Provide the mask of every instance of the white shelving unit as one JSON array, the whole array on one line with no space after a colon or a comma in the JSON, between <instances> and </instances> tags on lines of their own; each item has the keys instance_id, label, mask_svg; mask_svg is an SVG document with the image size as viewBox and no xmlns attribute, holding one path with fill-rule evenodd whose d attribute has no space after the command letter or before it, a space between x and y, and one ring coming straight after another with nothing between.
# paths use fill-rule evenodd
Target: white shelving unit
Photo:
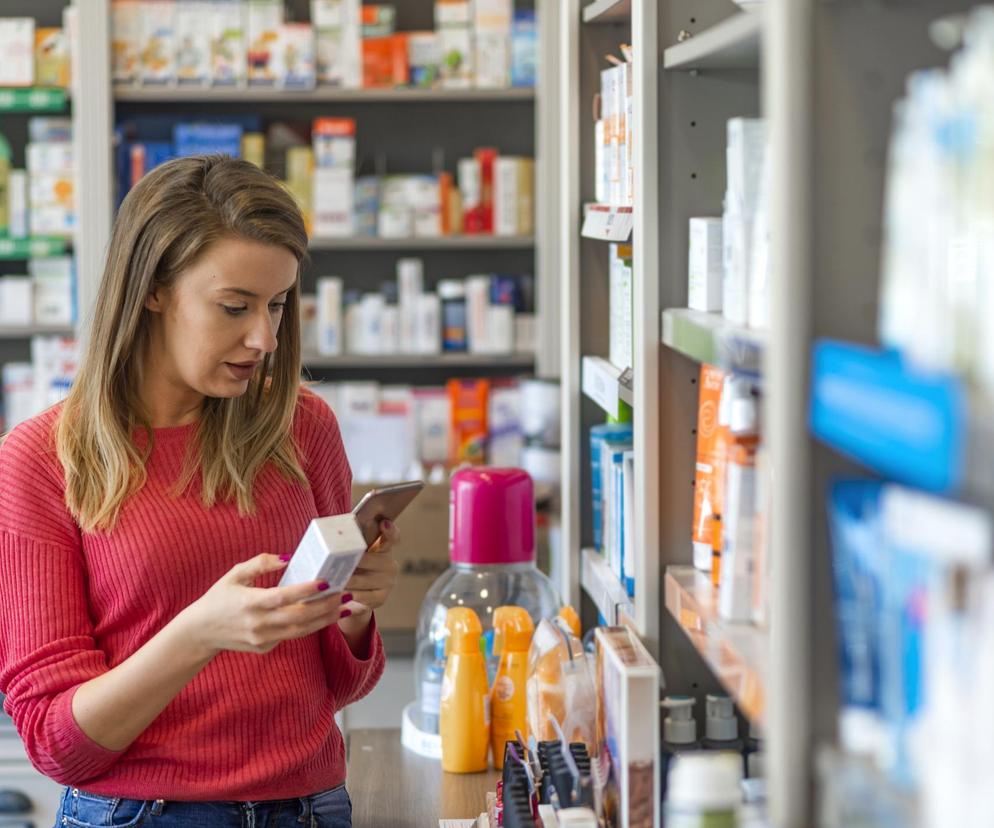
<instances>
[{"instance_id":1,"label":"white shelving unit","mask_svg":"<svg viewBox=\"0 0 994 828\"><path fill-rule=\"evenodd\" d=\"M445 250L504 250L527 249L535 247L535 236L458 235L445 237L414 237L396 238L362 237L341 238L315 237L310 240L309 246L311 250L347 250L351 251L402 250L418 251Z\"/></svg>"},{"instance_id":2,"label":"white shelving unit","mask_svg":"<svg viewBox=\"0 0 994 828\"><path fill-rule=\"evenodd\" d=\"M113 92L114 101L133 103L289 103L342 103L351 104L374 103L398 104L407 103L487 103L509 101L534 101L536 90L529 88L493 89L439 89L435 90L401 89L346 89L318 87L312 90L289 90L261 87L193 87L171 86L167 87L115 86Z\"/></svg>"},{"instance_id":3,"label":"white shelving unit","mask_svg":"<svg viewBox=\"0 0 994 828\"><path fill-rule=\"evenodd\" d=\"M633 610L631 600L625 589L598 552L592 549L583 549L581 555L581 584L585 593L593 603L601 617L609 624L629 621Z\"/></svg>"},{"instance_id":4,"label":"white shelving unit","mask_svg":"<svg viewBox=\"0 0 994 828\"><path fill-rule=\"evenodd\" d=\"M632 0L593 0L583 7L583 22L596 24L617 23L625 23L631 19L632 5Z\"/></svg>"},{"instance_id":5,"label":"white shelving unit","mask_svg":"<svg viewBox=\"0 0 994 828\"><path fill-rule=\"evenodd\" d=\"M760 40L762 32L762 9L735 14L682 42L668 48L664 52L664 68L690 70L715 69L758 69L760 62Z\"/></svg>"},{"instance_id":6,"label":"white shelving unit","mask_svg":"<svg viewBox=\"0 0 994 828\"><path fill-rule=\"evenodd\" d=\"M0 339L13 340L19 340L28 339L34 336L72 336L75 332L73 327L41 325L31 325L29 326L0 326Z\"/></svg>"}]
</instances>

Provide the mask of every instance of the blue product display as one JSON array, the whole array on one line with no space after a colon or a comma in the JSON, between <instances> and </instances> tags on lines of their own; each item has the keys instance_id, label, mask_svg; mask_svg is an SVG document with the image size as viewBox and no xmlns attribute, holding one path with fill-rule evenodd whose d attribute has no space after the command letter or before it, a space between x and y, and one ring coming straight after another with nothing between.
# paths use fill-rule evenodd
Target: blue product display
<instances>
[{"instance_id":1,"label":"blue product display","mask_svg":"<svg viewBox=\"0 0 994 828\"><path fill-rule=\"evenodd\" d=\"M515 87L532 87L536 86L537 70L537 64L538 36L535 12L531 10L520 10L515 12L512 28L511 43L512 58L511 69L511 84Z\"/></svg>"},{"instance_id":2,"label":"blue product display","mask_svg":"<svg viewBox=\"0 0 994 828\"><path fill-rule=\"evenodd\" d=\"M951 378L919 372L907 365L898 354L838 342L822 341L815 347L812 374L811 427L814 435L827 444L883 475L896 481L935 492L954 492L962 482L967 418L967 396L962 384Z\"/></svg>"},{"instance_id":3,"label":"blue product display","mask_svg":"<svg viewBox=\"0 0 994 828\"><path fill-rule=\"evenodd\" d=\"M233 123L177 123L173 131L173 142L176 155L181 157L193 155L218 154L228 155L236 158L241 156L241 142L243 130L241 125Z\"/></svg>"},{"instance_id":4,"label":"blue product display","mask_svg":"<svg viewBox=\"0 0 994 828\"><path fill-rule=\"evenodd\" d=\"M601 460L603 443L608 439L613 438L631 441L633 434L632 424L626 423L609 423L592 427L590 431L592 513L593 542L594 546L598 551L603 550L603 525L602 502L603 497Z\"/></svg>"}]
</instances>

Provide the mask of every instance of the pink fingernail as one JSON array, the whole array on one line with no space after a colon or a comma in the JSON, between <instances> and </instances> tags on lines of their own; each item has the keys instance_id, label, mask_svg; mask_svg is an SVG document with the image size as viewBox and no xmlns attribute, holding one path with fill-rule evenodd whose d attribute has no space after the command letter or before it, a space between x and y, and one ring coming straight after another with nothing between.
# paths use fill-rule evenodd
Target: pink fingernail
<instances>
[{"instance_id":1,"label":"pink fingernail","mask_svg":"<svg viewBox=\"0 0 994 828\"><path fill-rule=\"evenodd\" d=\"M386 519L382 521L382 528L389 531L393 528L393 524L390 520Z\"/></svg>"},{"instance_id":2,"label":"pink fingernail","mask_svg":"<svg viewBox=\"0 0 994 828\"><path fill-rule=\"evenodd\" d=\"M292 559L290 554L281 554L280 556L279 554L279 559L283 562L288 562Z\"/></svg>"},{"instance_id":3,"label":"pink fingernail","mask_svg":"<svg viewBox=\"0 0 994 828\"><path fill-rule=\"evenodd\" d=\"M344 618L348 617L352 615L352 611L348 609L344 609L340 614L340 618Z\"/></svg>"},{"instance_id":4,"label":"pink fingernail","mask_svg":"<svg viewBox=\"0 0 994 828\"><path fill-rule=\"evenodd\" d=\"M318 584L318 590L321 591L326 591L330 588L330 584L327 582L323 581Z\"/></svg>"},{"instance_id":5,"label":"pink fingernail","mask_svg":"<svg viewBox=\"0 0 994 828\"><path fill-rule=\"evenodd\" d=\"M341 602L344 604L349 602L353 600L353 595L350 593L346 593L341 596Z\"/></svg>"}]
</instances>

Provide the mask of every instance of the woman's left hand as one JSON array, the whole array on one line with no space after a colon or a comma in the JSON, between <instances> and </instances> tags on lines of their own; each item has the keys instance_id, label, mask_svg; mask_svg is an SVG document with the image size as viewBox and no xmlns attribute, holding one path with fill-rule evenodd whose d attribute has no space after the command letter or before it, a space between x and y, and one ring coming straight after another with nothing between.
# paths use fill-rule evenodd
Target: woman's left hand
<instances>
[{"instance_id":1,"label":"woman's left hand","mask_svg":"<svg viewBox=\"0 0 994 828\"><path fill-rule=\"evenodd\" d=\"M379 608L385 603L396 583L399 570L399 565L394 557L393 553L399 541L399 531L391 521L385 520L380 523L381 535L362 558L344 590L353 596L353 600L343 607L350 612L348 616L344 615L339 623L343 628L356 631L367 624L372 610Z\"/></svg>"}]
</instances>

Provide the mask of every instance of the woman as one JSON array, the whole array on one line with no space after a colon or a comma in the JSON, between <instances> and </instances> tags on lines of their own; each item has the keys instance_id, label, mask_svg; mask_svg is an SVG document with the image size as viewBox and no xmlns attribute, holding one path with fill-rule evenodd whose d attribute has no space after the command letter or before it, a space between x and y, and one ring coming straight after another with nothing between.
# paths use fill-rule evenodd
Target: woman
<instances>
[{"instance_id":1,"label":"woman","mask_svg":"<svg viewBox=\"0 0 994 828\"><path fill-rule=\"evenodd\" d=\"M67 401L12 430L0 448L0 691L35 766L66 787L58 824L81 826L349 826L343 739L333 719L337 710L369 693L383 672L384 654L373 616L394 586L396 529L387 522L345 591L303 604L303 599L329 591L321 582L277 588L282 571L312 517L349 511L351 475L335 418L325 403L300 386L299 266L308 246L304 223L294 201L276 181L246 162L217 156L171 160L146 176L127 196L117 217L88 346Z\"/></svg>"}]
</instances>

